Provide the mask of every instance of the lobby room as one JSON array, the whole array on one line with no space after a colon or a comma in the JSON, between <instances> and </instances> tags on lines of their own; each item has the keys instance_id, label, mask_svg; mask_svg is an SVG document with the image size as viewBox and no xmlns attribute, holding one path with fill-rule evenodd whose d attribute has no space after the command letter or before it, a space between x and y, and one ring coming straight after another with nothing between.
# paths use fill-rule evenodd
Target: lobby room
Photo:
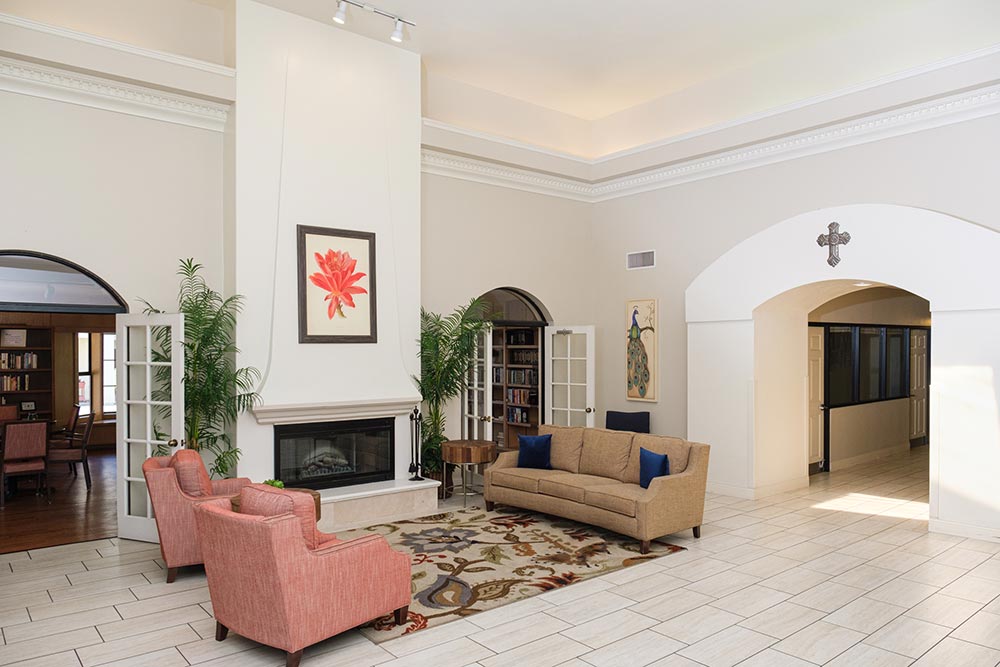
<instances>
[{"instance_id":1,"label":"lobby room","mask_svg":"<svg viewBox=\"0 0 1000 667\"><path fill-rule=\"evenodd\" d=\"M233 666L541 667L1000 666L1000 350L1000 199L1000 4L989 0L787 0L686 2L330 0L0 0L0 495L0 665L19 667Z\"/></svg>"}]
</instances>

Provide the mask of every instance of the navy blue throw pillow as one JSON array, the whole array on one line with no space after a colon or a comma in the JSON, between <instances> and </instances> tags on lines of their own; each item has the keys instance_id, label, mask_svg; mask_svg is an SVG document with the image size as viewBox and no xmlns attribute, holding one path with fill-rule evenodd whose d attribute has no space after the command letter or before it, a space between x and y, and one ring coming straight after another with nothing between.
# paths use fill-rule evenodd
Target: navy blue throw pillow
<instances>
[{"instance_id":1,"label":"navy blue throw pillow","mask_svg":"<svg viewBox=\"0 0 1000 667\"><path fill-rule=\"evenodd\" d=\"M648 488L653 478L662 476L669 475L669 460L666 454L658 454L640 447L640 486L643 488Z\"/></svg>"},{"instance_id":2,"label":"navy blue throw pillow","mask_svg":"<svg viewBox=\"0 0 1000 667\"><path fill-rule=\"evenodd\" d=\"M518 442L519 446L518 453L518 468L551 469L550 455L551 451L551 433L546 435L532 436L518 435Z\"/></svg>"}]
</instances>

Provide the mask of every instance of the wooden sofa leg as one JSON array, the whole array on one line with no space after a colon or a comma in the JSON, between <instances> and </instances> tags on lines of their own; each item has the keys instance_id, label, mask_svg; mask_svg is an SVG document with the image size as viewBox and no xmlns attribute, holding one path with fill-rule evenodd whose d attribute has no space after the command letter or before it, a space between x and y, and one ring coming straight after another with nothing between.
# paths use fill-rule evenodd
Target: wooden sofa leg
<instances>
[{"instance_id":1,"label":"wooden sofa leg","mask_svg":"<svg viewBox=\"0 0 1000 667\"><path fill-rule=\"evenodd\" d=\"M701 534L701 525L693 527L693 535L695 539L700 538Z\"/></svg>"},{"instance_id":2,"label":"wooden sofa leg","mask_svg":"<svg viewBox=\"0 0 1000 667\"><path fill-rule=\"evenodd\" d=\"M179 568L175 567L172 568L168 568L167 573L166 583L170 584L175 582L178 572Z\"/></svg>"},{"instance_id":3,"label":"wooden sofa leg","mask_svg":"<svg viewBox=\"0 0 1000 667\"><path fill-rule=\"evenodd\" d=\"M286 667L299 667L301 659L303 655L303 650L300 650L296 652L288 652L286 656Z\"/></svg>"},{"instance_id":4,"label":"wooden sofa leg","mask_svg":"<svg viewBox=\"0 0 1000 667\"><path fill-rule=\"evenodd\" d=\"M496 504L492 501L485 501L485 507L487 511L493 511Z\"/></svg>"},{"instance_id":5,"label":"wooden sofa leg","mask_svg":"<svg viewBox=\"0 0 1000 667\"><path fill-rule=\"evenodd\" d=\"M407 622L408 618L408 613L409 605L394 610L394 620L396 625L401 625Z\"/></svg>"},{"instance_id":6,"label":"wooden sofa leg","mask_svg":"<svg viewBox=\"0 0 1000 667\"><path fill-rule=\"evenodd\" d=\"M217 621L215 639L220 642L226 639L229 631L229 629L220 622Z\"/></svg>"},{"instance_id":7,"label":"wooden sofa leg","mask_svg":"<svg viewBox=\"0 0 1000 667\"><path fill-rule=\"evenodd\" d=\"M650 548L651 540L641 540L640 543L640 553L644 555L650 553Z\"/></svg>"}]
</instances>

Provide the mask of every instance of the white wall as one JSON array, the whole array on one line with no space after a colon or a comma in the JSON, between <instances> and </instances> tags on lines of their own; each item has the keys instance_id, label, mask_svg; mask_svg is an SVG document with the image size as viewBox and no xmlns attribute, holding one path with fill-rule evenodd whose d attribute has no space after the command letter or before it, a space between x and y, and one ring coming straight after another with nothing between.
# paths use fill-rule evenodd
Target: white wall
<instances>
[{"instance_id":1,"label":"white wall","mask_svg":"<svg viewBox=\"0 0 1000 667\"><path fill-rule=\"evenodd\" d=\"M176 305L178 259L192 257L206 265L203 274L214 287L222 288L222 134L205 130L24 95L0 92L0 159L2 247L40 251L69 259L98 274L120 293L134 313L143 307L137 300L142 297L164 310Z\"/></svg>"},{"instance_id":2,"label":"white wall","mask_svg":"<svg viewBox=\"0 0 1000 667\"><path fill-rule=\"evenodd\" d=\"M0 0L0 13L5 13L154 50L176 54L209 62L232 65L231 53L226 47L226 10L234 0L85 0Z\"/></svg>"},{"instance_id":3,"label":"white wall","mask_svg":"<svg viewBox=\"0 0 1000 667\"><path fill-rule=\"evenodd\" d=\"M409 375L417 372L418 313L420 302L420 77L418 57L410 52L247 0L237 4L237 88L235 146L235 286L248 300L238 325L239 362L269 371L259 393L265 405L314 404L371 399L419 399ZM298 344L297 324L296 231L298 224L376 232L378 344ZM238 423L238 442L243 454L239 472L258 480L273 476L273 430L247 415ZM397 419L397 477L405 476L409 439L407 419Z\"/></svg>"},{"instance_id":4,"label":"white wall","mask_svg":"<svg viewBox=\"0 0 1000 667\"><path fill-rule=\"evenodd\" d=\"M904 453L910 448L909 437L910 413L909 398L838 408L830 411L830 460L831 470L838 470L877 459Z\"/></svg>"}]
</instances>

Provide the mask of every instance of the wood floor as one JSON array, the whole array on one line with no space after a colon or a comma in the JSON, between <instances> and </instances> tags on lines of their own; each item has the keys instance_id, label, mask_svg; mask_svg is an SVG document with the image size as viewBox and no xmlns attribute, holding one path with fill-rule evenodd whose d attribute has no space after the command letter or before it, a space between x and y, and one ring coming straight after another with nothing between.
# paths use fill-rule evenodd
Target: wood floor
<instances>
[{"instance_id":1,"label":"wood floor","mask_svg":"<svg viewBox=\"0 0 1000 667\"><path fill-rule=\"evenodd\" d=\"M65 465L55 465L50 468L49 483L53 489L51 505L43 497L33 495L34 479L25 477L20 481L21 490L7 501L5 509L0 512L0 553L8 553L72 543L110 538L117 535L115 482L116 478L116 459L113 450L97 450L90 455L90 466L94 485L88 494L82 469L77 478L70 475Z\"/></svg>"}]
</instances>

